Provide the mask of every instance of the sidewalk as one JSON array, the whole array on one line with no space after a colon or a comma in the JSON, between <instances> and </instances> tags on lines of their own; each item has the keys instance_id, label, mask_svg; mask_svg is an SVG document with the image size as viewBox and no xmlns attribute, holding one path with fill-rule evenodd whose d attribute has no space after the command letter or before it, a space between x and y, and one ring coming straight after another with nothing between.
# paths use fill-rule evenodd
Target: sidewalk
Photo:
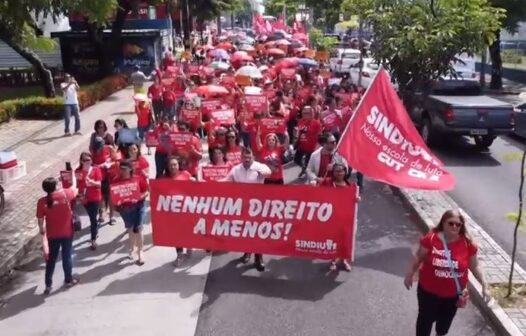
<instances>
[{"instance_id":1,"label":"sidewalk","mask_svg":"<svg viewBox=\"0 0 526 336\"><path fill-rule=\"evenodd\" d=\"M467 222L470 233L478 245L478 256L487 285L507 283L511 265L511 258L466 212L461 210ZM487 304L481 298L481 287L471 273L469 279L471 287L472 298L486 315L493 321L500 335L511 335L515 336L526 335L526 309L502 308L493 300ZM446 193L438 192L417 191L400 189L399 192L408 204L416 213L426 230L433 228L440 218L444 211L451 209L460 209L459 205L454 202ZM513 278L514 284L526 284L526 271L516 263Z\"/></svg>"},{"instance_id":2,"label":"sidewalk","mask_svg":"<svg viewBox=\"0 0 526 336\"><path fill-rule=\"evenodd\" d=\"M0 126L0 150L12 150L16 152L18 160L26 161L28 175L6 186L6 210L0 219L0 274L0 278L6 275L30 253L39 253L39 249L34 249L40 240L35 215L37 200L43 195L41 184L44 178L51 176L58 176L59 171L65 168L65 161L70 161L75 165L81 152L88 149L88 143L95 121L99 119L105 120L109 129L113 130L113 121L117 118L123 118L133 126L135 122L135 116L133 112L132 89L124 89L91 107L81 113L81 129L82 135L75 135L71 137L63 137L64 131L63 121L33 121L15 120Z\"/></svg>"}]
</instances>

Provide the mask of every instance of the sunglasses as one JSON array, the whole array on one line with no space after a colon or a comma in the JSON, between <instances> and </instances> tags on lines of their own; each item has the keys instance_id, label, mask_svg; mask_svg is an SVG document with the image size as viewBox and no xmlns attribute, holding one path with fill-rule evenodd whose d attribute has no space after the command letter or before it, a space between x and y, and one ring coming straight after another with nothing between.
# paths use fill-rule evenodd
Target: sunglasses
<instances>
[{"instance_id":1,"label":"sunglasses","mask_svg":"<svg viewBox=\"0 0 526 336\"><path fill-rule=\"evenodd\" d=\"M454 227L459 228L463 225L461 222L449 221L447 223L450 227Z\"/></svg>"}]
</instances>

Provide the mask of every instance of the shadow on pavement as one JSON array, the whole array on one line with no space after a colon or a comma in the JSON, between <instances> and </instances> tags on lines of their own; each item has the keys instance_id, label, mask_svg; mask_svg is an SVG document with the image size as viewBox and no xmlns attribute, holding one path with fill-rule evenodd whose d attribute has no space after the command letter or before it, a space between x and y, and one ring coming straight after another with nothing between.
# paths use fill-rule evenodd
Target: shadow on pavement
<instances>
[{"instance_id":1,"label":"shadow on pavement","mask_svg":"<svg viewBox=\"0 0 526 336\"><path fill-rule=\"evenodd\" d=\"M400 265L391 261L394 260L406 260L411 261L412 251L409 247L396 247L369 254L363 256L355 259L353 266L376 270L397 276L403 278L406 274L407 269L399 267Z\"/></svg>"},{"instance_id":2,"label":"shadow on pavement","mask_svg":"<svg viewBox=\"0 0 526 336\"><path fill-rule=\"evenodd\" d=\"M51 137L35 139L29 140L29 142L37 145L46 145L56 140L63 138L65 138L64 134L62 134L55 136Z\"/></svg>"},{"instance_id":3,"label":"shadow on pavement","mask_svg":"<svg viewBox=\"0 0 526 336\"><path fill-rule=\"evenodd\" d=\"M491 167L500 166L501 164L498 160L494 158L489 150L482 150L474 144L469 141L467 137L452 137L442 144L433 147L432 151L440 157L447 166L472 167Z\"/></svg>"},{"instance_id":4,"label":"shadow on pavement","mask_svg":"<svg viewBox=\"0 0 526 336\"><path fill-rule=\"evenodd\" d=\"M110 114L113 116L120 116L129 115L133 115L136 113L133 111L120 111L122 112L117 112Z\"/></svg>"}]
</instances>

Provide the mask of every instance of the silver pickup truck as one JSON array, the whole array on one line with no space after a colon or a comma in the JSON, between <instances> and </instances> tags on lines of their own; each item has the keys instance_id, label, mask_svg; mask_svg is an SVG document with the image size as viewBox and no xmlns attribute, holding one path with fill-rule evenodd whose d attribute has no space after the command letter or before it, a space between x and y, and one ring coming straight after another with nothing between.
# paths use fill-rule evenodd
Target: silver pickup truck
<instances>
[{"instance_id":1,"label":"silver pickup truck","mask_svg":"<svg viewBox=\"0 0 526 336\"><path fill-rule=\"evenodd\" d=\"M512 105L481 94L481 90L478 82L469 80L442 80L434 84L427 92L417 92L411 95L410 99L404 99L407 108L415 125L419 128L422 138L429 144L436 143L448 136L456 135L473 137L477 145L482 148L490 147L497 135L503 135L512 133L514 128L514 109Z\"/></svg>"}]
</instances>

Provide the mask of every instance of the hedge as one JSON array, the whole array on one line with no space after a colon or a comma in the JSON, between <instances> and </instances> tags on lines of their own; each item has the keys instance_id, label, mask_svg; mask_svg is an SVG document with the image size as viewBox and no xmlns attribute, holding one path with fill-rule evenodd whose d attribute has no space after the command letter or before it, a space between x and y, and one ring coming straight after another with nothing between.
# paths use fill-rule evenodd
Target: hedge
<instances>
[{"instance_id":1,"label":"hedge","mask_svg":"<svg viewBox=\"0 0 526 336\"><path fill-rule=\"evenodd\" d=\"M57 120L62 118L64 109L63 104L63 98L28 97L26 98L7 100L0 103L0 123L8 121L10 118L27 119L36 119ZM82 86L78 93L79 105L81 111L114 93L124 88L128 85L128 78L126 75L116 74L86 86Z\"/></svg>"}]
</instances>

